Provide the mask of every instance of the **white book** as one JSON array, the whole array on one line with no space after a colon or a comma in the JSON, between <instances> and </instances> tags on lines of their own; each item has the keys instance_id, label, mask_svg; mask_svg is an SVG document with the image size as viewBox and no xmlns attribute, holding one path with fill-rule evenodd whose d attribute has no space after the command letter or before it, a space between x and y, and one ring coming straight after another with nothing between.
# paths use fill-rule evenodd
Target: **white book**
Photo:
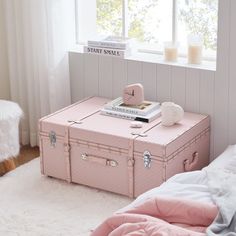
<instances>
[{"instance_id":1,"label":"white book","mask_svg":"<svg viewBox=\"0 0 236 236\"><path fill-rule=\"evenodd\" d=\"M113 48L104 48L96 47L84 46L84 52L86 53L98 55L111 56L113 57L124 58L131 55L131 50L111 49Z\"/></svg>"},{"instance_id":2,"label":"white book","mask_svg":"<svg viewBox=\"0 0 236 236\"><path fill-rule=\"evenodd\" d=\"M125 50L130 48L130 45L131 39L117 36L100 36L102 37L97 37L94 39L92 39L88 40L88 46L97 47L99 47L112 48Z\"/></svg>"},{"instance_id":3,"label":"white book","mask_svg":"<svg viewBox=\"0 0 236 236\"><path fill-rule=\"evenodd\" d=\"M143 116L147 115L155 110L159 109L160 107L160 103L156 102L146 101L145 100L142 104L134 106L132 105L126 105L123 101L122 97L118 97L105 105L104 108L104 109L121 112L126 113Z\"/></svg>"},{"instance_id":4,"label":"white book","mask_svg":"<svg viewBox=\"0 0 236 236\"><path fill-rule=\"evenodd\" d=\"M125 119L139 121L149 123L161 116L161 109L158 109L145 116L136 115L125 113L109 110L103 108L100 110L100 114L109 116L113 116L113 117Z\"/></svg>"}]
</instances>

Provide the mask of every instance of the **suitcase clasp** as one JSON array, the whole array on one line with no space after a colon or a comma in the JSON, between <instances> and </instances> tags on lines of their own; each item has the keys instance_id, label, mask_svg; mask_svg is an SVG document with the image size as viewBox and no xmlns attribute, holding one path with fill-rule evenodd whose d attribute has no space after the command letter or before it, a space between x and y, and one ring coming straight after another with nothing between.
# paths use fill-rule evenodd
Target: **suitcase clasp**
<instances>
[{"instance_id":1,"label":"suitcase clasp","mask_svg":"<svg viewBox=\"0 0 236 236\"><path fill-rule=\"evenodd\" d=\"M148 151L144 151L143 155L144 167L149 169L151 166L151 161L152 161L150 152Z\"/></svg>"},{"instance_id":2,"label":"suitcase clasp","mask_svg":"<svg viewBox=\"0 0 236 236\"><path fill-rule=\"evenodd\" d=\"M50 143L52 147L55 147L56 143L56 133L53 131L52 130L49 134Z\"/></svg>"}]
</instances>

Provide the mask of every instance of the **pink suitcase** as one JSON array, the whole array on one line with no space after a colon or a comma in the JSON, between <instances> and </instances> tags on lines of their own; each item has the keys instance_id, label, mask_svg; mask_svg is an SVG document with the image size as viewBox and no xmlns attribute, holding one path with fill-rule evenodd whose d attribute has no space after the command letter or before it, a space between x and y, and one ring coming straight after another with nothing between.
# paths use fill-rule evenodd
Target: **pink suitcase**
<instances>
[{"instance_id":1,"label":"pink suitcase","mask_svg":"<svg viewBox=\"0 0 236 236\"><path fill-rule=\"evenodd\" d=\"M41 167L43 174L85 185L133 197L138 195L149 189L159 185L168 178L177 173L201 168L208 164L209 148L209 117L197 114L187 113L181 123L171 127L165 127L161 125L161 117L150 123L143 123L142 129L131 128L129 120L122 119L101 115L99 110L107 100L99 98L91 98L45 118L40 121L41 159L42 164ZM68 124L68 119L80 121ZM56 143L54 143L54 133L56 133Z\"/></svg>"},{"instance_id":2,"label":"pink suitcase","mask_svg":"<svg viewBox=\"0 0 236 236\"><path fill-rule=\"evenodd\" d=\"M99 110L108 100L103 98L93 97L81 101L74 104L70 106L56 112L43 118L39 122L39 129L40 151L40 156L41 170L42 174L61 179L66 180L69 182L71 181L70 165L70 161L69 128L75 124L81 121L88 116Z\"/></svg>"}]
</instances>

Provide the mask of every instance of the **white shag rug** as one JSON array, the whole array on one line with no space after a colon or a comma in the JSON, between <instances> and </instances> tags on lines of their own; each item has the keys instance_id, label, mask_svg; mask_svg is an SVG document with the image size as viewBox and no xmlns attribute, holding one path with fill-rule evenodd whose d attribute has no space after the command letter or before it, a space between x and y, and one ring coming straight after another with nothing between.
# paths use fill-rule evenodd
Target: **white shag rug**
<instances>
[{"instance_id":1,"label":"white shag rug","mask_svg":"<svg viewBox=\"0 0 236 236\"><path fill-rule=\"evenodd\" d=\"M93 229L115 211L131 202L129 198L111 193L97 190L92 188L74 184L69 184L65 182L51 178L41 176L39 168L39 159L37 158L0 178L0 236L82 236L89 235Z\"/></svg>"}]
</instances>

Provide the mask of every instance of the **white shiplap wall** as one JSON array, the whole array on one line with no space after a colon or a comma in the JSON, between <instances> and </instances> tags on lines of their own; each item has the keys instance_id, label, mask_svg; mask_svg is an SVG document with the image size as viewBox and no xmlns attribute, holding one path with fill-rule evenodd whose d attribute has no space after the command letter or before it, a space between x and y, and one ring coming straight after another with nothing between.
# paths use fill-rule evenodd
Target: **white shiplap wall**
<instances>
[{"instance_id":1,"label":"white shiplap wall","mask_svg":"<svg viewBox=\"0 0 236 236\"><path fill-rule=\"evenodd\" d=\"M123 87L127 84L139 82L144 85L146 99L161 101L173 101L183 106L185 110L195 112L205 113L211 115L211 158L214 158L222 152L228 144L236 143L236 126L234 123L236 120L236 65L235 61L236 49L236 28L233 23L236 22L236 16L234 13L236 10L236 0L219 0L219 19L217 67L216 71L155 63L151 62L144 62L132 60L125 60L109 57L105 57L74 52L70 52L70 67L71 81L72 103L85 97L93 95L98 95L111 98L115 98L121 95Z\"/></svg>"}]
</instances>

